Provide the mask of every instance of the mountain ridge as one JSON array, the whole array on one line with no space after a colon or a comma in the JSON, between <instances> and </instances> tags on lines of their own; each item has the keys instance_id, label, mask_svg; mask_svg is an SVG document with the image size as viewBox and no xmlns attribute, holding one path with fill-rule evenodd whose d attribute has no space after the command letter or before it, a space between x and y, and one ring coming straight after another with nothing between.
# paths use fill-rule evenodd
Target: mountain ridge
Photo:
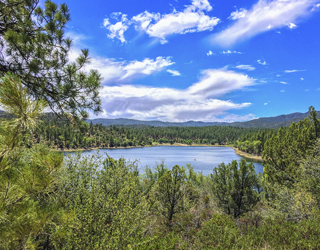
<instances>
[{"instance_id":1,"label":"mountain ridge","mask_svg":"<svg viewBox=\"0 0 320 250\"><path fill-rule=\"evenodd\" d=\"M289 126L293 122L297 122L300 120L302 120L308 116L308 112L304 113L296 112L289 114L276 116L274 117L265 117L254 119L249 121L241 122L234 122L230 123L224 122L206 122L198 121L176 122L150 121L136 120L135 119L121 118L112 119L106 118L89 119L86 121L96 124L101 124L105 126L116 125L122 126L129 125L143 125L159 127L177 126L180 127L192 127L215 126L229 126L249 128L279 128L282 126ZM320 117L320 111L317 111L318 117Z\"/></svg>"}]
</instances>

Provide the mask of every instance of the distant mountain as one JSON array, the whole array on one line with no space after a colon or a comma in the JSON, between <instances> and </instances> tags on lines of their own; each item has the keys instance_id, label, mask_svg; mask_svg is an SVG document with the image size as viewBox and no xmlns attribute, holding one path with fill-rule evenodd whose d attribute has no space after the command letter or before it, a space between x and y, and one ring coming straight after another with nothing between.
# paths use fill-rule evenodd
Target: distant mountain
<instances>
[{"instance_id":1,"label":"distant mountain","mask_svg":"<svg viewBox=\"0 0 320 250\"><path fill-rule=\"evenodd\" d=\"M159 127L177 126L180 127L195 127L212 126L216 125L219 126L223 126L228 124L229 123L209 122L203 122L191 121L179 123L180 122L172 122L152 121L145 121L130 119L121 118L115 119L110 119L101 118L97 119L90 119L86 121L91 122L94 124L101 124L105 126L114 125L145 125Z\"/></svg>"},{"instance_id":2,"label":"distant mountain","mask_svg":"<svg viewBox=\"0 0 320 250\"><path fill-rule=\"evenodd\" d=\"M282 126L289 126L293 122L297 122L300 120L302 120L308 116L308 113L292 113L292 114L276 116L277 117L270 117L260 118L244 122L235 122L231 123L219 122L203 122L199 121L177 122L148 121L144 121L138 120L121 118L115 119L106 119L102 118L96 119L90 119L86 121L91 122L94 124L101 124L105 126L116 125L143 125L159 127L177 126L180 127L192 127L215 126L229 126L249 128L279 128ZM320 111L317 111L319 118L320 116Z\"/></svg>"},{"instance_id":3,"label":"distant mountain","mask_svg":"<svg viewBox=\"0 0 320 250\"><path fill-rule=\"evenodd\" d=\"M298 113L294 113L286 115L282 115L274 117L270 117L260 118L252 120L245 122L241 122L229 123L230 126L242 127L249 128L279 128L282 126L289 126L293 122L298 122L301 120L305 119L308 115L308 113L300 113L296 112ZM317 115L319 119L320 117L320 111L317 111Z\"/></svg>"},{"instance_id":4,"label":"distant mountain","mask_svg":"<svg viewBox=\"0 0 320 250\"><path fill-rule=\"evenodd\" d=\"M177 122L148 121L121 118L115 119L107 119L103 118L95 119L90 119L86 120L95 124L101 124L105 126L116 125L120 126L122 125L139 126L137 125L160 127L176 126L179 127L193 127L216 126L230 126L248 128L279 128L282 126L289 126L293 122L297 122L300 120L302 120L308 116L308 113L295 113L273 117L267 117L255 119L249 121L243 122L235 122L231 123L221 122L203 122L199 121ZM0 110L0 118L8 118L13 117ZM51 113L45 113L46 120L51 118L55 115ZM317 110L318 118L320 118L320 111Z\"/></svg>"}]
</instances>

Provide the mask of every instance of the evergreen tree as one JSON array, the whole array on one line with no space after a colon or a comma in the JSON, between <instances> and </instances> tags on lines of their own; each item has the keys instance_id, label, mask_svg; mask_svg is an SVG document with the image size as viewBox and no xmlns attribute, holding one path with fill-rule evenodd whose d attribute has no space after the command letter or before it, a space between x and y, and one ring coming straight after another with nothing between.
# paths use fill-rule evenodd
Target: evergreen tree
<instances>
[{"instance_id":1,"label":"evergreen tree","mask_svg":"<svg viewBox=\"0 0 320 250\"><path fill-rule=\"evenodd\" d=\"M217 204L223 212L227 214L232 215L236 218L246 212L250 211L253 207L259 200L259 196L256 190L254 189L257 185L257 179L253 163L248 164L243 158L239 163L235 160L227 165L223 163L213 170L213 174L211 174L212 184L214 197L216 200Z\"/></svg>"},{"instance_id":2,"label":"evergreen tree","mask_svg":"<svg viewBox=\"0 0 320 250\"><path fill-rule=\"evenodd\" d=\"M68 8L64 3L59 6L49 0L45 1L44 8L39 7L39 0L29 0L25 1L11 0L0 1L0 76L4 76L8 72L12 72L19 76L22 83L33 97L45 100L53 111L62 113L69 112L76 118L86 118L88 114L86 110L91 110L97 113L101 111L101 101L98 95L101 79L100 74L95 70L91 70L88 74L83 70L84 66L89 63L89 55L87 49L83 49L81 54L75 62L68 62L68 55L70 51L72 43L71 39L65 37L65 29L67 24L70 19L70 12Z\"/></svg>"},{"instance_id":3,"label":"evergreen tree","mask_svg":"<svg viewBox=\"0 0 320 250\"><path fill-rule=\"evenodd\" d=\"M265 165L264 173L268 181L274 183L278 183L281 185L285 185L289 187L298 182L301 178L302 170L300 163L307 156L309 152L315 145L317 138L320 134L320 126L318 125L320 122L317 118L317 115L312 106L310 109L310 115L302 121L298 123L292 123L289 128L280 128L277 134L272 136L265 144L263 153L264 167Z\"/></svg>"},{"instance_id":4,"label":"evergreen tree","mask_svg":"<svg viewBox=\"0 0 320 250\"><path fill-rule=\"evenodd\" d=\"M27 136L26 132L31 132L37 125L37 119L46 106L46 102L42 100L34 100L29 95L27 89L23 87L18 77L10 73L0 79L0 107L15 118L0 123L0 249L34 249L41 244L41 240L45 234L47 227L53 220L58 210L57 204L54 200L55 196L54 191L56 187L56 180L62 165L63 155L49 151L46 147L39 145L30 149L22 148L23 140Z\"/></svg>"}]
</instances>

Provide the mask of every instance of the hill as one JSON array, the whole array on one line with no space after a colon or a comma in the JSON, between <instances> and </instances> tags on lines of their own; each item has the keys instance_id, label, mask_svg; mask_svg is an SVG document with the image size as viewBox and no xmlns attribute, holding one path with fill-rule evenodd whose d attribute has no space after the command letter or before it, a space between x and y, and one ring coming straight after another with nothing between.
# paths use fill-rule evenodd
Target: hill
<instances>
[{"instance_id":1,"label":"hill","mask_svg":"<svg viewBox=\"0 0 320 250\"><path fill-rule=\"evenodd\" d=\"M193 127L216 126L230 126L248 128L279 128L282 126L289 126L293 122L297 122L300 120L302 120L308 116L308 113L300 113L296 112L291 114L277 116L275 117L267 117L255 119L249 121L243 122L235 122L231 123L219 122L203 122L199 121L177 122L173 122L151 121L146 121L131 119L120 118L116 119L108 119L104 118L94 119L89 119L88 122L92 122L94 124L101 124L105 126L116 125L145 125L157 127L170 127L174 126L179 127ZM320 111L317 111L319 118L320 116Z\"/></svg>"}]
</instances>

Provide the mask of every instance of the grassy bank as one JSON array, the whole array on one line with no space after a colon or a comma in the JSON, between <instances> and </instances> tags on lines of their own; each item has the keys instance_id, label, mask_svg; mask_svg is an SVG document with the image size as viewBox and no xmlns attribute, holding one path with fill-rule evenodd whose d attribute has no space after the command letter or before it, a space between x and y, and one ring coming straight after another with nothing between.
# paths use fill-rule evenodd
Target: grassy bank
<instances>
[{"instance_id":1,"label":"grassy bank","mask_svg":"<svg viewBox=\"0 0 320 250\"><path fill-rule=\"evenodd\" d=\"M261 156L254 155L241 151L234 147L232 147L235 151L236 154L243 157L254 160L259 161L263 162L261 161L263 161Z\"/></svg>"}]
</instances>

